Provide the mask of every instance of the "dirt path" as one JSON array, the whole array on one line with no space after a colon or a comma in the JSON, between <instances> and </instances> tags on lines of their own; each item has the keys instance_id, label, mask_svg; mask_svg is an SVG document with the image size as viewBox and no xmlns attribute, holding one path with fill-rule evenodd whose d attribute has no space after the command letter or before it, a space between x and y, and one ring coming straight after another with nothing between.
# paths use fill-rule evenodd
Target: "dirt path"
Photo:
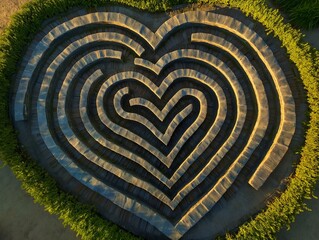
<instances>
[{"instance_id":1,"label":"dirt path","mask_svg":"<svg viewBox=\"0 0 319 240\"><path fill-rule=\"evenodd\" d=\"M25 3L31 1L29 0L1 0L0 3L0 20L1 18L0 25L0 33L2 32L5 26L7 26L8 23L11 15L19 9L19 7Z\"/></svg>"},{"instance_id":2,"label":"dirt path","mask_svg":"<svg viewBox=\"0 0 319 240\"><path fill-rule=\"evenodd\" d=\"M33 199L21 189L20 184L16 179L8 167L4 167L0 169L0 240L61 240L69 240L78 239L75 235L69 228L65 228L57 217L44 211L43 207L33 203ZM278 238L283 240L288 239L294 240L301 239L314 240L318 238L319 234L319 229L317 226L319 222L319 200L310 200L309 205L314 211L302 214L297 217L289 232L283 230L278 234ZM22 4L30 0L0 0L0 34L7 24L10 17L18 8ZM307 33L307 40L319 48L319 29ZM319 195L319 185L316 190L316 194ZM0 161L0 166L3 164Z\"/></svg>"},{"instance_id":3,"label":"dirt path","mask_svg":"<svg viewBox=\"0 0 319 240\"><path fill-rule=\"evenodd\" d=\"M68 228L63 227L62 223L56 215L51 215L43 209L43 207L33 202L33 199L22 190L20 184L7 166L0 169L0 240L44 240L42 239L50 240L73 240L80 239L75 236L75 233Z\"/></svg>"}]
</instances>

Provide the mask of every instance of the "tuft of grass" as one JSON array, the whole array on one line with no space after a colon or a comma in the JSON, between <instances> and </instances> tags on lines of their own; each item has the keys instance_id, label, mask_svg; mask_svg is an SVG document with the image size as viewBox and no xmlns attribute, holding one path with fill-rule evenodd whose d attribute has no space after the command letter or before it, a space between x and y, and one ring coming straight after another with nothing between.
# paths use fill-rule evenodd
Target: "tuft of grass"
<instances>
[{"instance_id":1,"label":"tuft of grass","mask_svg":"<svg viewBox=\"0 0 319 240\"><path fill-rule=\"evenodd\" d=\"M319 0L274 0L275 4L277 4L281 10L285 12L288 16L292 24L305 29L312 29L318 27L319 27Z\"/></svg>"},{"instance_id":2,"label":"tuft of grass","mask_svg":"<svg viewBox=\"0 0 319 240\"><path fill-rule=\"evenodd\" d=\"M305 2L298 5L291 9L288 13L292 23L293 23L303 28L308 29L313 29L319 26L319 1L316 2L318 3L313 3Z\"/></svg>"}]
</instances>

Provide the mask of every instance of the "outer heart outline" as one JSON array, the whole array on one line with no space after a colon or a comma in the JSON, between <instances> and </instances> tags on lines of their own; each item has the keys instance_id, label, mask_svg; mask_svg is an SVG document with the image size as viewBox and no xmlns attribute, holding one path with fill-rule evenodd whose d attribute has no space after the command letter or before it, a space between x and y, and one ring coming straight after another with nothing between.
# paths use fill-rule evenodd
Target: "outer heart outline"
<instances>
[{"instance_id":1,"label":"outer heart outline","mask_svg":"<svg viewBox=\"0 0 319 240\"><path fill-rule=\"evenodd\" d=\"M291 92L280 67L276 66L277 61L275 59L270 49L267 48L259 50L256 46L265 44L262 39L246 26L231 17L225 16L219 14L203 12L197 12L193 14L186 13L175 16L173 21L170 19L161 26L155 34L154 36L161 36L151 38L156 40L151 40L149 44L157 46L166 34L170 32L175 27L183 24L187 22L201 23L209 25L214 25L223 28L240 36L250 44L269 68L277 89L279 94L281 106L281 112L284 113L281 119L280 126L273 145L263 161L266 165L270 158L277 154L278 150L282 150L282 153L274 159L280 159L286 151L292 136L295 130L288 129L295 126L295 114L293 110L294 108L294 102L291 96ZM16 121L22 120L24 117L21 118L24 99L23 93L25 89L24 89L28 84L28 80L26 77L21 90L19 84L19 92L23 94L16 98L15 109L21 109L16 111ZM180 228L176 227L180 234L182 234L190 228ZM191 220L190 225L182 224L185 226L192 226L193 222ZM178 24L172 24L172 22L178 20ZM176 235L172 235L168 234L168 236L178 236ZM260 120L260 113L257 118ZM268 60L273 58L273 62ZM46 40L50 39L50 35ZM213 19L211 18L216 18L219 20ZM165 35L161 33L166 32ZM114 19L109 21L115 21ZM37 56L40 60L40 56ZM265 180L263 177L261 180ZM258 175L258 170L256 175Z\"/></svg>"}]
</instances>

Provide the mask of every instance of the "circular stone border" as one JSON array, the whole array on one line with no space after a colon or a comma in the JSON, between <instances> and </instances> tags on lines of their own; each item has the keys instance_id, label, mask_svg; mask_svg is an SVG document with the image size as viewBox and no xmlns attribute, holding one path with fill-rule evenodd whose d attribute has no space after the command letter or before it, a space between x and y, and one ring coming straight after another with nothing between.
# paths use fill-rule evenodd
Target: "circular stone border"
<instances>
[{"instance_id":1,"label":"circular stone border","mask_svg":"<svg viewBox=\"0 0 319 240\"><path fill-rule=\"evenodd\" d=\"M49 0L44 2L40 0L34 0L22 7L20 11L13 16L10 24L0 39L0 127L0 159L10 166L15 175L22 183L22 187L39 203L49 212L57 215L83 239L103 239L107 238L118 239L134 239L135 237L115 225L104 220L89 206L79 202L75 197L61 191L54 180L32 160L28 158L24 150L18 147L17 138L9 118L9 103L10 82L16 72L25 50L35 34L41 27L43 22L47 19L65 12L75 7L88 7L105 6L111 3L122 3L142 10L155 11L164 11L172 7L172 0L146 0L142 1L124 0L115 0L111 1L103 0ZM253 238L264 239L273 239L275 233L279 231L284 225L288 225L294 221L295 215L307 209L304 200L313 197L313 191L319 176L319 154L316 150L319 142L319 89L318 85L319 73L319 57L319 52L312 48L306 43L302 42L303 37L300 31L292 28L290 24L285 24L283 18L278 11L268 7L265 0L212 0L210 1L197 1L207 3L211 5L221 5L233 8L237 8L266 27L267 32L271 33L280 40L298 69L307 93L309 108L309 117L308 128L305 138L305 145L300 152L301 158L293 176L289 180L287 188L279 197L275 199L251 221L244 223L234 235L226 235L227 239L249 239ZM184 0L183 3L195 2Z\"/></svg>"}]
</instances>

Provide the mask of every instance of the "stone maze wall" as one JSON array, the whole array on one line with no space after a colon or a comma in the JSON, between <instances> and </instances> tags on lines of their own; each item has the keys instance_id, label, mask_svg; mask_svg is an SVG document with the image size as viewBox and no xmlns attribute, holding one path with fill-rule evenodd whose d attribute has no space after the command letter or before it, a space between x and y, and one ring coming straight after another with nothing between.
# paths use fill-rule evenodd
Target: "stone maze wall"
<instances>
[{"instance_id":1,"label":"stone maze wall","mask_svg":"<svg viewBox=\"0 0 319 240\"><path fill-rule=\"evenodd\" d=\"M145 24L124 13L103 11L91 12L79 11L51 22L35 38L21 64L12 99L12 115L18 129L28 134L29 138L23 143L34 157L58 180L61 185L73 190L80 198L93 203L103 213L103 209L108 209L108 218L135 233L148 238L165 237L173 239L180 238L206 215L222 199L239 191L241 182L247 182L258 191L286 154L292 141L298 141L298 112L301 106L294 82L296 75L284 52L272 38L259 29L260 25L226 10L218 11L193 11L177 14L163 22L158 29L151 29Z\"/></svg>"}]
</instances>

